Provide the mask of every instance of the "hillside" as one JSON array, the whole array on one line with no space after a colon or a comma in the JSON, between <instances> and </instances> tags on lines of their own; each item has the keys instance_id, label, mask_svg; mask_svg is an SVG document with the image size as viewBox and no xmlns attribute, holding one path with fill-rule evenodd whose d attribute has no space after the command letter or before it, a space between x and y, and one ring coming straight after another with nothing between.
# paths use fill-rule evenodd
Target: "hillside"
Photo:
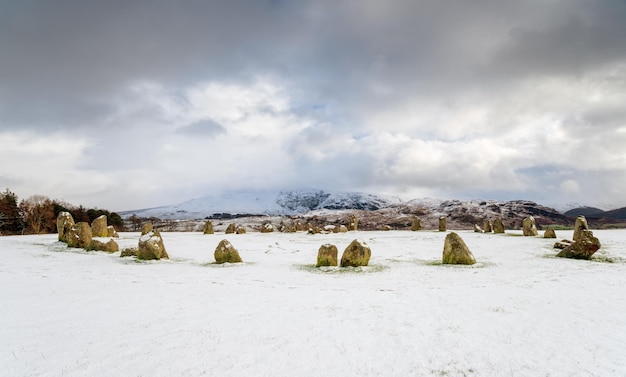
<instances>
[{"instance_id":1,"label":"hillside","mask_svg":"<svg viewBox=\"0 0 626 377\"><path fill-rule=\"evenodd\" d=\"M580 215L585 216L589 218L600 219L607 219L626 220L626 207L621 208L608 211L604 211L600 209L593 207L582 207L580 208L576 208L565 212L565 215L573 217Z\"/></svg>"}]
</instances>

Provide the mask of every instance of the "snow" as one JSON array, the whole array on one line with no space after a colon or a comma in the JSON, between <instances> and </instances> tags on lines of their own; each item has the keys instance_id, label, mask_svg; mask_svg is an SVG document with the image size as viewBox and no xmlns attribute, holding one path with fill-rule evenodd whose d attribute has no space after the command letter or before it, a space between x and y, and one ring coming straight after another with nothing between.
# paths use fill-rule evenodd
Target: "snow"
<instances>
[{"instance_id":1,"label":"snow","mask_svg":"<svg viewBox=\"0 0 626 377\"><path fill-rule=\"evenodd\" d=\"M140 262L114 254L69 249L53 235L0 237L0 376L492 376L624 376L626 372L626 302L623 289L626 282L626 230L594 230L603 246L593 261L554 258L553 239L519 236L519 231L501 235L458 231L479 262L472 266L440 265L445 232L420 231L352 232L343 234L255 233L236 235L189 233L161 233L171 260ZM334 243L341 253L353 239L365 240L373 252L368 268L314 268L319 245ZM212 257L216 245L226 237L238 250L245 263L216 265ZM138 245L139 233L120 233L120 248ZM558 238L571 238L571 232L557 231Z\"/></svg>"}]
</instances>

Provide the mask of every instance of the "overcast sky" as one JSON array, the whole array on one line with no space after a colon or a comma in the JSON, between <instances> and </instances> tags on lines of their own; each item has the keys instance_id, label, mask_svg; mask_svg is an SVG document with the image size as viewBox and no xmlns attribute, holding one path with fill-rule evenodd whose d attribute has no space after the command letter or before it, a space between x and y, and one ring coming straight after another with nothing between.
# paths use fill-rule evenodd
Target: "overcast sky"
<instances>
[{"instance_id":1,"label":"overcast sky","mask_svg":"<svg viewBox=\"0 0 626 377\"><path fill-rule=\"evenodd\" d=\"M571 0L443 0L266 1L28 0L0 0L0 189L9 188L23 198L37 193L85 206L121 210L171 204L223 191L248 189L271 190L307 188L392 194L407 198L531 199L546 204L575 202L616 208L626 206L626 1Z\"/></svg>"}]
</instances>

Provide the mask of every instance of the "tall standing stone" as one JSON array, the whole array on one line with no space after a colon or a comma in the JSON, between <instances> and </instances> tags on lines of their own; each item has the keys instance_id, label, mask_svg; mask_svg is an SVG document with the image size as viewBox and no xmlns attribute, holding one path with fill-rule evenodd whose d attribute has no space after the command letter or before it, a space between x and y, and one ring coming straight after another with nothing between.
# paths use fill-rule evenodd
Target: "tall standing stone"
<instances>
[{"instance_id":1,"label":"tall standing stone","mask_svg":"<svg viewBox=\"0 0 626 377\"><path fill-rule=\"evenodd\" d=\"M57 218L58 241L67 242L67 235L72 226L75 224L74 220L72 216L69 212L60 212Z\"/></svg>"},{"instance_id":2,"label":"tall standing stone","mask_svg":"<svg viewBox=\"0 0 626 377\"><path fill-rule=\"evenodd\" d=\"M114 226L110 225L108 226L107 227L107 237L119 238L119 235L115 229Z\"/></svg>"},{"instance_id":3,"label":"tall standing stone","mask_svg":"<svg viewBox=\"0 0 626 377\"><path fill-rule=\"evenodd\" d=\"M369 262L371 255L371 251L368 245L363 241L361 241L354 239L345 250L342 256L341 261L341 267L350 267L367 266Z\"/></svg>"},{"instance_id":4,"label":"tall standing stone","mask_svg":"<svg viewBox=\"0 0 626 377\"><path fill-rule=\"evenodd\" d=\"M94 237L107 237L108 235L107 223L107 219L106 215L101 215L92 221L91 228L93 238Z\"/></svg>"},{"instance_id":5,"label":"tall standing stone","mask_svg":"<svg viewBox=\"0 0 626 377\"><path fill-rule=\"evenodd\" d=\"M573 236L573 241L577 241L582 238L583 232L584 231L589 230L588 224L586 218L581 215L577 217L575 224Z\"/></svg>"},{"instance_id":6,"label":"tall standing stone","mask_svg":"<svg viewBox=\"0 0 626 377\"><path fill-rule=\"evenodd\" d=\"M444 232L447 230L447 226L446 217L444 216L440 216L439 219L438 226L438 230L442 232Z\"/></svg>"},{"instance_id":7,"label":"tall standing stone","mask_svg":"<svg viewBox=\"0 0 626 377\"><path fill-rule=\"evenodd\" d=\"M455 264L472 265L476 263L476 261L473 255L461 237L456 232L451 232L445 237L442 259L442 264Z\"/></svg>"},{"instance_id":8,"label":"tall standing stone","mask_svg":"<svg viewBox=\"0 0 626 377\"><path fill-rule=\"evenodd\" d=\"M88 249L90 244L91 244L92 238L91 228L87 222L80 222L71 226L71 227L67 234L66 239L69 247Z\"/></svg>"},{"instance_id":9,"label":"tall standing stone","mask_svg":"<svg viewBox=\"0 0 626 377\"><path fill-rule=\"evenodd\" d=\"M557 254L557 257L580 259L590 259L593 254L601 247L600 241L595 237L591 231L582 229L578 235L578 240L576 240L567 246Z\"/></svg>"},{"instance_id":10,"label":"tall standing stone","mask_svg":"<svg viewBox=\"0 0 626 377\"><path fill-rule=\"evenodd\" d=\"M483 227L483 232L486 233L491 233L493 230L492 224L490 220L484 220Z\"/></svg>"},{"instance_id":11,"label":"tall standing stone","mask_svg":"<svg viewBox=\"0 0 626 377\"><path fill-rule=\"evenodd\" d=\"M503 222L501 218L496 218L493 222L493 232L496 234L501 234L505 233L505 227Z\"/></svg>"},{"instance_id":12,"label":"tall standing stone","mask_svg":"<svg viewBox=\"0 0 626 377\"><path fill-rule=\"evenodd\" d=\"M212 222L209 220L207 220L205 224L204 223L203 234L214 234L214 230Z\"/></svg>"},{"instance_id":13,"label":"tall standing stone","mask_svg":"<svg viewBox=\"0 0 626 377\"><path fill-rule=\"evenodd\" d=\"M535 220L533 216L527 216L523 221L523 235L526 236L536 236L538 235L538 231L536 227Z\"/></svg>"},{"instance_id":14,"label":"tall standing stone","mask_svg":"<svg viewBox=\"0 0 626 377\"><path fill-rule=\"evenodd\" d=\"M354 214L350 216L350 220L348 228L351 231L357 231L358 229L358 220L356 216Z\"/></svg>"},{"instance_id":15,"label":"tall standing stone","mask_svg":"<svg viewBox=\"0 0 626 377\"><path fill-rule=\"evenodd\" d=\"M413 216L411 226L411 230L413 231L417 231L422 230L422 223L420 218L416 216Z\"/></svg>"},{"instance_id":16,"label":"tall standing stone","mask_svg":"<svg viewBox=\"0 0 626 377\"><path fill-rule=\"evenodd\" d=\"M237 231L236 230L237 227L235 223L230 223L232 224L229 224L225 232L227 234L233 234Z\"/></svg>"},{"instance_id":17,"label":"tall standing stone","mask_svg":"<svg viewBox=\"0 0 626 377\"><path fill-rule=\"evenodd\" d=\"M331 244L325 244L319 247L316 267L327 266L337 266L338 262L338 250L336 246Z\"/></svg>"}]
</instances>

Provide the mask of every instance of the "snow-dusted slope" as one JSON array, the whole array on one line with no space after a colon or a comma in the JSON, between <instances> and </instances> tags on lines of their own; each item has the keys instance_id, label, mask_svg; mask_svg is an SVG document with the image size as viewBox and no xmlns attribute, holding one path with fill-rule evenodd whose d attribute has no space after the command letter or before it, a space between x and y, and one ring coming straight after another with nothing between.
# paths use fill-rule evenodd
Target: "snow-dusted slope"
<instances>
[{"instance_id":1,"label":"snow-dusted slope","mask_svg":"<svg viewBox=\"0 0 626 377\"><path fill-rule=\"evenodd\" d=\"M401 202L398 198L355 192L341 192L333 193L322 190L300 190L296 191L236 191L189 200L179 204L154 208L121 212L122 217L136 215L142 217L156 217L166 219L197 219L224 213L241 215L241 214L264 215L289 215L302 214L312 210L325 209L353 209L374 210L388 207L393 204Z\"/></svg>"}]
</instances>

